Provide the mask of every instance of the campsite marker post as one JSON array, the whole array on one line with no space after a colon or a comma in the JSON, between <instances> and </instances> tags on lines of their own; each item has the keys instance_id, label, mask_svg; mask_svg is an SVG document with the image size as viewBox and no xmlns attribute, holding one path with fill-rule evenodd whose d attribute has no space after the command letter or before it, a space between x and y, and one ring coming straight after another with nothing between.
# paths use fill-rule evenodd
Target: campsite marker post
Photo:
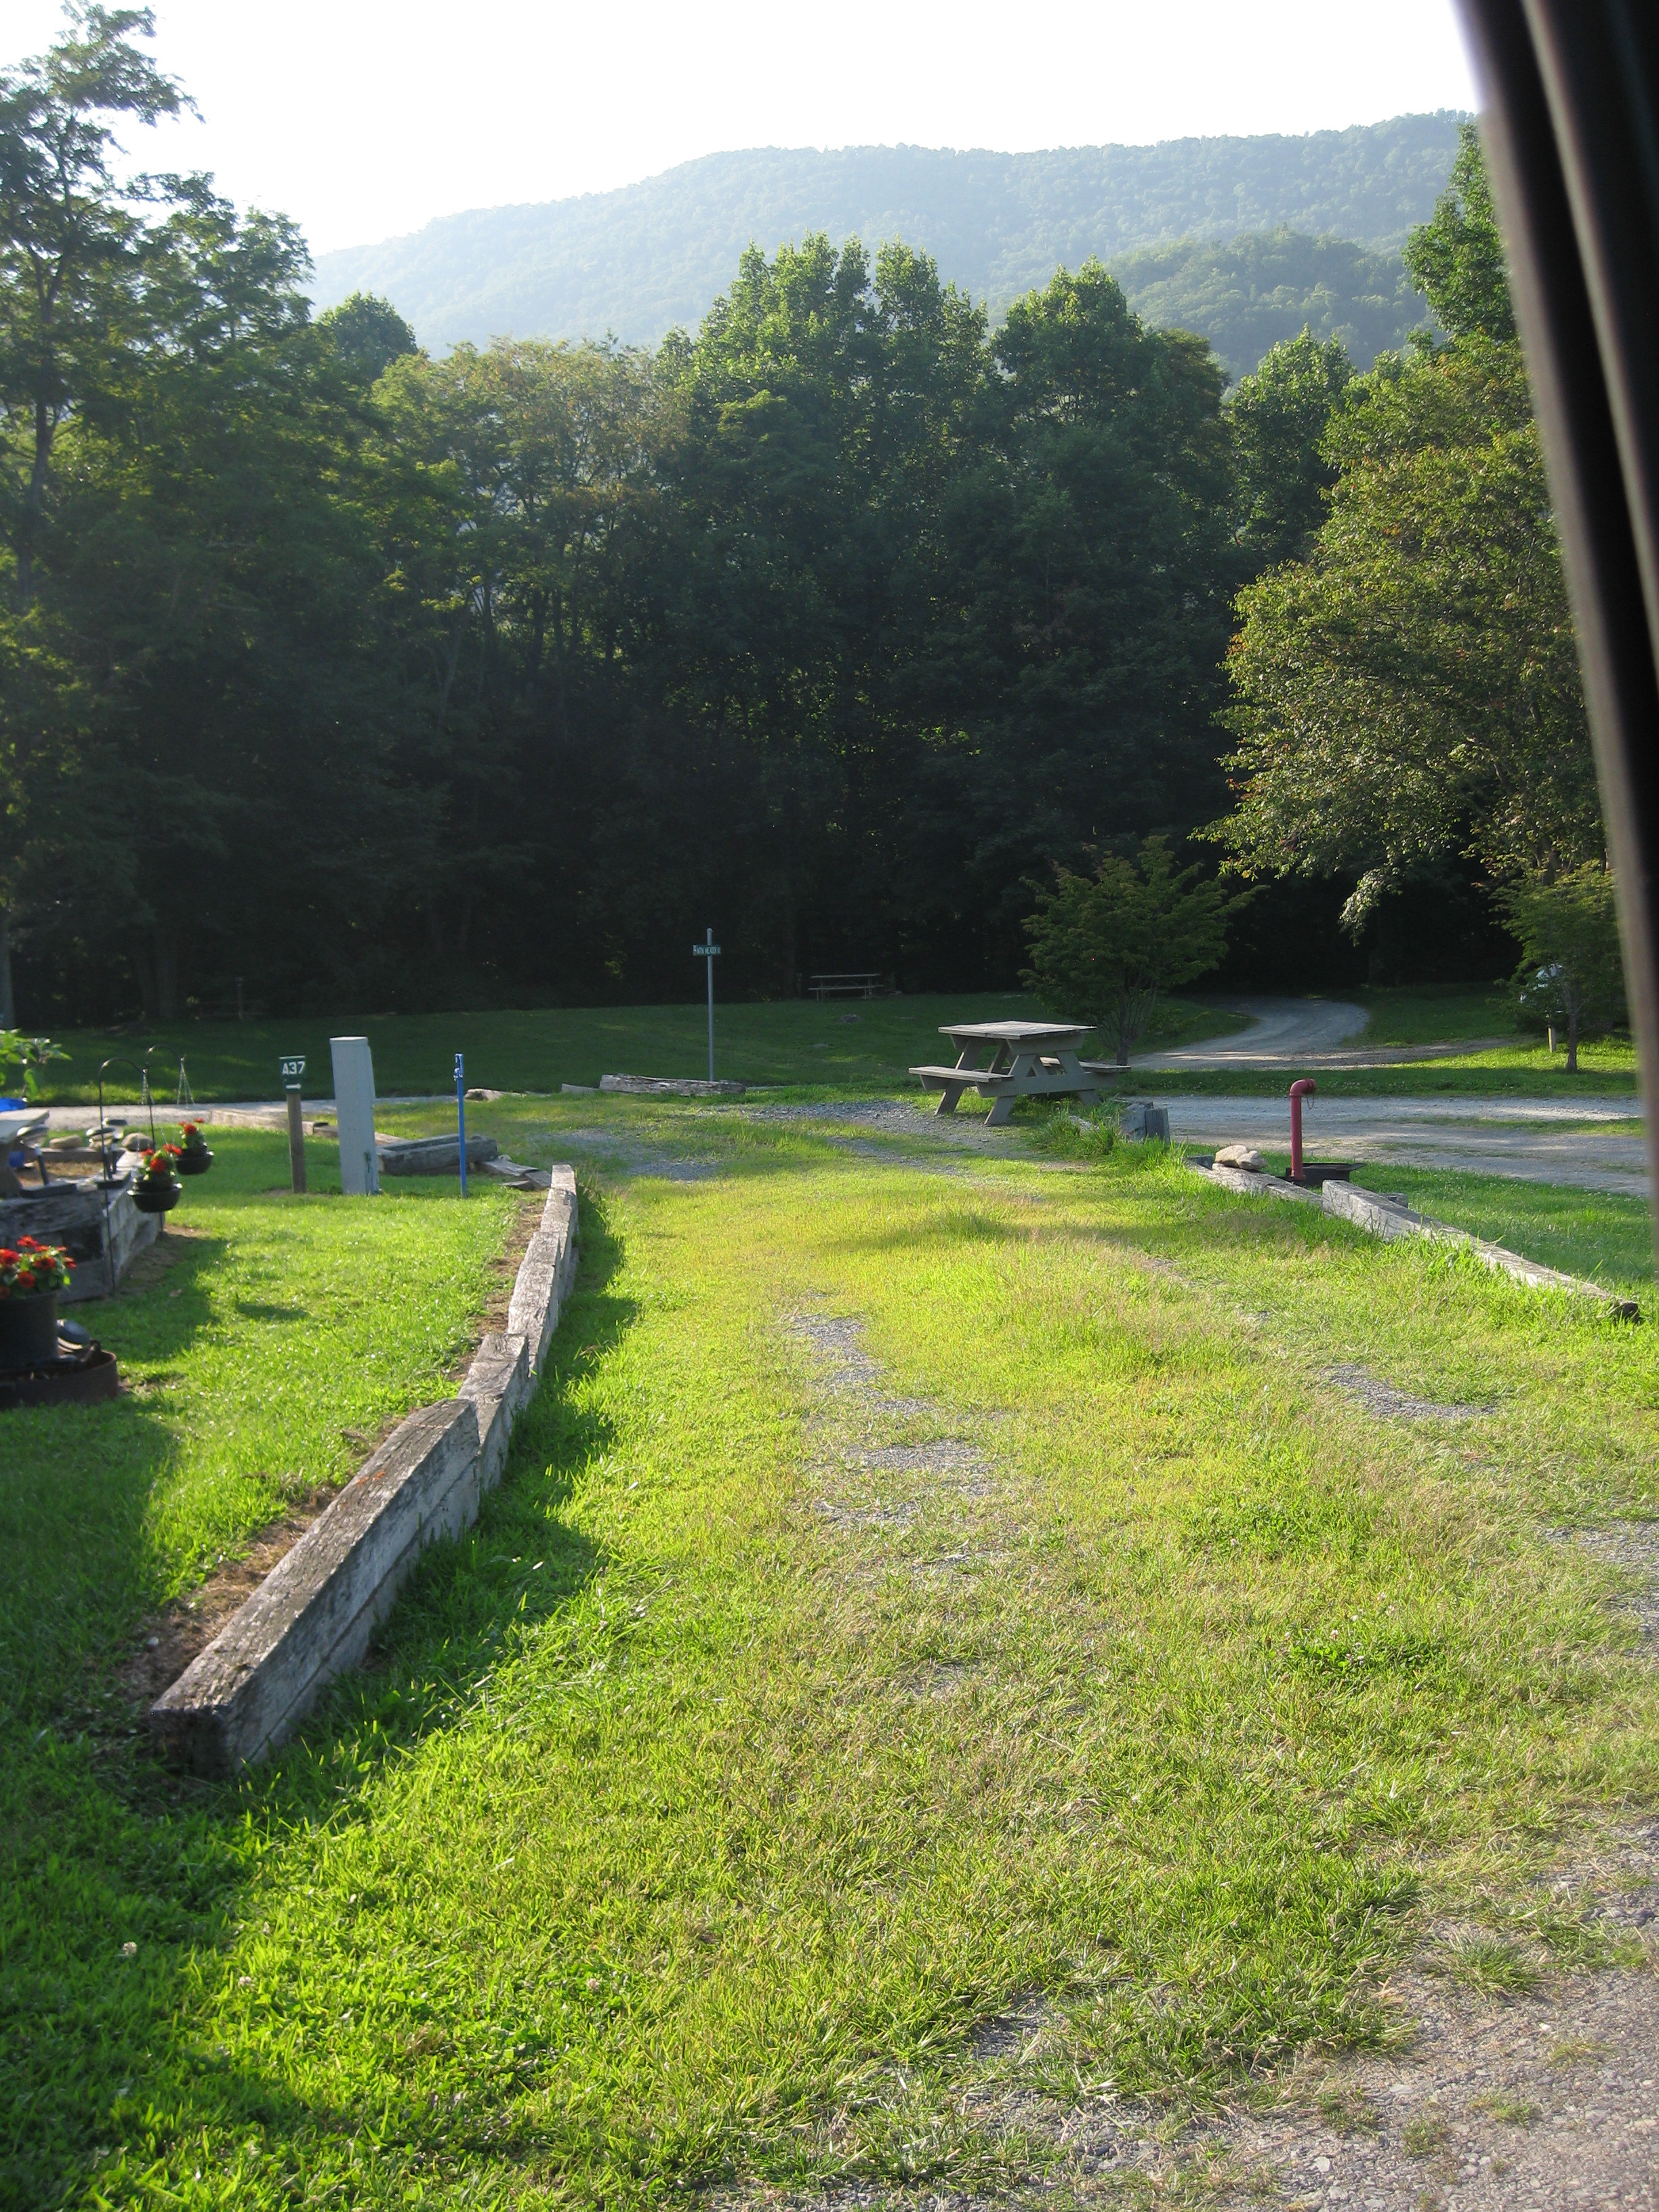
<instances>
[{"instance_id":1,"label":"campsite marker post","mask_svg":"<svg viewBox=\"0 0 1659 2212\"><path fill-rule=\"evenodd\" d=\"M708 1081L712 1085L714 1079L714 959L720 955L721 946L714 940L713 925L709 925L706 933L708 942L693 946L694 956L707 959L708 1066Z\"/></svg>"}]
</instances>

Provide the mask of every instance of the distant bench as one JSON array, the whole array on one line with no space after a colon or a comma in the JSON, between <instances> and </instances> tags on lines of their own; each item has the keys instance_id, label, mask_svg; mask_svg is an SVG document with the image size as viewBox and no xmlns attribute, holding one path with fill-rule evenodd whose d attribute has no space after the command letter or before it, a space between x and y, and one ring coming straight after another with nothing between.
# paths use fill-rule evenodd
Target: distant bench
<instances>
[{"instance_id":1,"label":"distant bench","mask_svg":"<svg viewBox=\"0 0 1659 2212\"><path fill-rule=\"evenodd\" d=\"M814 974L810 979L811 994L820 1000L836 995L849 995L873 999L881 981L880 971Z\"/></svg>"}]
</instances>

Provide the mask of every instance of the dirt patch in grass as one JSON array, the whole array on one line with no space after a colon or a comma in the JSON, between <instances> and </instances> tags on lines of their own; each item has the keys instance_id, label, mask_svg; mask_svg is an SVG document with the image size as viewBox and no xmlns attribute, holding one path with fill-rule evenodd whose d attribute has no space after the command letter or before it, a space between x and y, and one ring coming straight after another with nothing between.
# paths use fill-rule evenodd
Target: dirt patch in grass
<instances>
[{"instance_id":1,"label":"dirt patch in grass","mask_svg":"<svg viewBox=\"0 0 1659 2212\"><path fill-rule=\"evenodd\" d=\"M1370 1375L1364 1367L1345 1364L1324 1370L1322 1379L1335 1385L1378 1419L1422 1420L1454 1424L1490 1416L1496 1409L1487 1404L1444 1403L1418 1397Z\"/></svg>"},{"instance_id":2,"label":"dirt patch in grass","mask_svg":"<svg viewBox=\"0 0 1659 2212\"><path fill-rule=\"evenodd\" d=\"M147 1706L161 1695L203 1650L337 1494L335 1486L321 1486L295 1503L289 1511L255 1534L243 1554L223 1559L191 1595L143 1620L140 1643L116 1671L125 1696Z\"/></svg>"},{"instance_id":3,"label":"dirt patch in grass","mask_svg":"<svg viewBox=\"0 0 1659 2212\"><path fill-rule=\"evenodd\" d=\"M1646 1640L1659 1642L1659 1521L1625 1522L1573 1532L1575 1542L1598 1559L1640 1579L1625 1603Z\"/></svg>"},{"instance_id":4,"label":"dirt patch in grass","mask_svg":"<svg viewBox=\"0 0 1659 2212\"><path fill-rule=\"evenodd\" d=\"M179 1224L166 1230L136 1255L113 1294L117 1299L131 1297L158 1285L177 1263L188 1257L191 1245L212 1241L206 1230ZM102 1298L88 1302L80 1310L93 1316L107 1303ZM77 1308L64 1309L65 1319L76 1319Z\"/></svg>"},{"instance_id":5,"label":"dirt patch in grass","mask_svg":"<svg viewBox=\"0 0 1659 2212\"><path fill-rule=\"evenodd\" d=\"M1229 2112L1177 2148L1179 2166L1204 2174L1218 2206L1243 2206L1266 2196L1285 2206L1364 2205L1369 2212L1497 2211L1503 2207L1653 2206L1659 2157L1659 1978L1651 1966L1561 1979L1528 1994L1505 1996L1417 1974L1399 1978L1384 1994L1402 2032L1403 2049L1330 2068L1310 2054L1287 2081L1276 2106Z\"/></svg>"},{"instance_id":6,"label":"dirt patch in grass","mask_svg":"<svg viewBox=\"0 0 1659 2212\"><path fill-rule=\"evenodd\" d=\"M882 1391L883 1367L863 1346L862 1325L856 1318L797 1316L789 1322L791 1334L814 1355L823 1408L817 1426L819 1469L837 1492L817 1499L817 1512L829 1526L848 1535L875 1540L872 1553L855 1570L859 1580L896 1571L921 1579L974 1574L1006 1557L1002 1547L984 1543L983 1510L1001 1491L994 1461L979 1443L945 1433L915 1441L887 1439L890 1426L924 1422L935 1431L958 1425L934 1401L891 1396Z\"/></svg>"}]
</instances>

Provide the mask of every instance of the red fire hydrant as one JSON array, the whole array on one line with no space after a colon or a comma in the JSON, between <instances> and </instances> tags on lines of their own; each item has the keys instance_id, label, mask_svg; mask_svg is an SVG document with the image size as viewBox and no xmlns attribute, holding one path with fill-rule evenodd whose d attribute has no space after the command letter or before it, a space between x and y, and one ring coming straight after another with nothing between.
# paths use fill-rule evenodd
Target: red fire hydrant
<instances>
[{"instance_id":1,"label":"red fire hydrant","mask_svg":"<svg viewBox=\"0 0 1659 2212\"><path fill-rule=\"evenodd\" d=\"M1316 1093L1316 1084L1312 1079L1300 1079L1291 1084L1289 1093L1291 1108L1291 1179L1297 1183L1304 1182L1302 1129L1302 1106L1304 1098Z\"/></svg>"}]
</instances>

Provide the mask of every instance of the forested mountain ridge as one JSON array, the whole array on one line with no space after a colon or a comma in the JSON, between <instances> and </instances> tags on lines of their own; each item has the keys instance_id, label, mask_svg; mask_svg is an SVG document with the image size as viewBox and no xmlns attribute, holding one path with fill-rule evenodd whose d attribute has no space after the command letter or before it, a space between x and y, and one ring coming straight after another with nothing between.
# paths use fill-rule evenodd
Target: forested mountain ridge
<instances>
[{"instance_id":1,"label":"forested mountain ridge","mask_svg":"<svg viewBox=\"0 0 1659 2212\"><path fill-rule=\"evenodd\" d=\"M1368 369L1381 351L1402 349L1412 331L1434 323L1427 301L1413 288L1399 252L1376 251L1337 237L1312 238L1285 228L1268 234L1247 234L1223 243L1188 239L1119 258L1111 265L1130 305L1152 328L1189 330L1206 337L1234 380L1253 372L1271 348L1310 326L1318 340L1340 339L1355 366Z\"/></svg>"},{"instance_id":2,"label":"forested mountain ridge","mask_svg":"<svg viewBox=\"0 0 1659 2212\"><path fill-rule=\"evenodd\" d=\"M1113 267L1146 247L1291 229L1311 241L1340 239L1386 253L1429 216L1456 153L1457 117L1443 112L1299 137L1212 137L1012 155L902 146L833 150L763 149L709 155L622 190L542 204L475 210L439 219L412 235L319 256L311 290L319 310L362 289L390 296L428 348L508 336L617 337L651 345L675 325L695 329L751 241L767 249L823 231L835 245L856 235L872 248L895 238L934 258L943 279L986 303L996 322L1015 299L1095 255Z\"/></svg>"}]
</instances>

